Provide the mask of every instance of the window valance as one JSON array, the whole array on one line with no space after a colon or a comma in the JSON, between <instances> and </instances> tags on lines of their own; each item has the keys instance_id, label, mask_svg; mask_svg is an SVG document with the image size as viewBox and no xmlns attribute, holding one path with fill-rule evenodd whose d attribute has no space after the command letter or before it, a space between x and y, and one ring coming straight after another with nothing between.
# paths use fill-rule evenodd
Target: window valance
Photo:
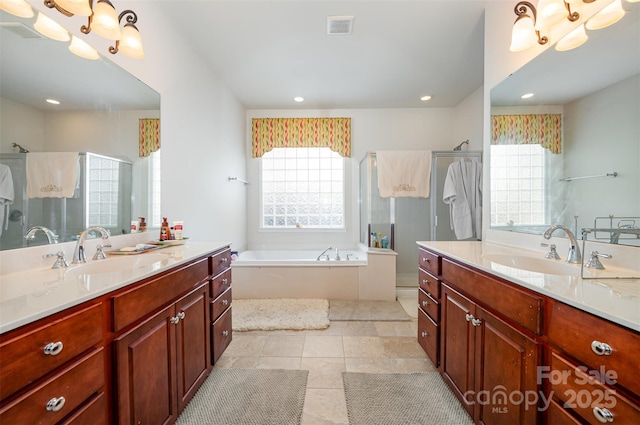
<instances>
[{"instance_id":1,"label":"window valance","mask_svg":"<svg viewBox=\"0 0 640 425\"><path fill-rule=\"evenodd\" d=\"M147 157L152 153L160 149L160 120L155 118L147 118L143 119L139 119L139 157Z\"/></svg>"},{"instance_id":2,"label":"window valance","mask_svg":"<svg viewBox=\"0 0 640 425\"><path fill-rule=\"evenodd\" d=\"M511 144L539 144L557 154L561 152L562 130L562 114L533 114L531 115L496 115L492 116L492 139L491 143L496 145Z\"/></svg>"},{"instance_id":3,"label":"window valance","mask_svg":"<svg viewBox=\"0 0 640 425\"><path fill-rule=\"evenodd\" d=\"M344 157L350 157L351 150L350 146L351 138L351 118L253 118L252 123L252 156L255 158L259 157L275 148L290 147L327 147Z\"/></svg>"}]
</instances>

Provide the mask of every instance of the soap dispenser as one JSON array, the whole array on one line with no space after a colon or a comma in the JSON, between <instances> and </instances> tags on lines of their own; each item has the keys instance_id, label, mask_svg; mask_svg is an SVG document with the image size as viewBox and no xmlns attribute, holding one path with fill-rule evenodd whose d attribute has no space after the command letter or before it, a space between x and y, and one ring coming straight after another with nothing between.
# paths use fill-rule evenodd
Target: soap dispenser
<instances>
[{"instance_id":1,"label":"soap dispenser","mask_svg":"<svg viewBox=\"0 0 640 425\"><path fill-rule=\"evenodd\" d=\"M162 241L166 241L171 239L171 234L170 227L169 225L166 217L163 217L163 221L161 226L160 235L160 240Z\"/></svg>"}]
</instances>

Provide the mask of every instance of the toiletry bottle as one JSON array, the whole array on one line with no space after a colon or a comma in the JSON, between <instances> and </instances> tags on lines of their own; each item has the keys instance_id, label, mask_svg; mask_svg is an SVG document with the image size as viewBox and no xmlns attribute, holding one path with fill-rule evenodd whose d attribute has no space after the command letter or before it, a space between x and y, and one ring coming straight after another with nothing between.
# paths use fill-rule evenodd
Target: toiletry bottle
<instances>
[{"instance_id":1,"label":"toiletry bottle","mask_svg":"<svg viewBox=\"0 0 640 425\"><path fill-rule=\"evenodd\" d=\"M163 241L170 240L171 238L171 233L169 225L166 217L163 217L163 221L161 227L160 236L160 240Z\"/></svg>"},{"instance_id":2,"label":"toiletry bottle","mask_svg":"<svg viewBox=\"0 0 640 425\"><path fill-rule=\"evenodd\" d=\"M175 239L179 240L183 239L183 221L174 221L173 223Z\"/></svg>"},{"instance_id":3,"label":"toiletry bottle","mask_svg":"<svg viewBox=\"0 0 640 425\"><path fill-rule=\"evenodd\" d=\"M139 232L145 232L147 229L146 220L145 222L145 217L139 217L139 228L138 226Z\"/></svg>"},{"instance_id":4,"label":"toiletry bottle","mask_svg":"<svg viewBox=\"0 0 640 425\"><path fill-rule=\"evenodd\" d=\"M139 230L139 225L138 221L132 219L130 229L130 233L137 233Z\"/></svg>"}]
</instances>

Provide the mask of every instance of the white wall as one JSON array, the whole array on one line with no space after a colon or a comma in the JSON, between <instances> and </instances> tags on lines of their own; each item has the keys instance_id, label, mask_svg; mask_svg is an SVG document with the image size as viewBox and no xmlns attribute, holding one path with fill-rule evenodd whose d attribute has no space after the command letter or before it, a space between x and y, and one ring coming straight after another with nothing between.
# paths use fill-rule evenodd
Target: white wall
<instances>
[{"instance_id":1,"label":"white wall","mask_svg":"<svg viewBox=\"0 0 640 425\"><path fill-rule=\"evenodd\" d=\"M162 191L162 215L171 220L185 220L185 235L196 241L219 241L232 243L233 248L243 249L246 239L246 200L243 188L226 180L229 175L244 174L246 163L244 141L244 109L231 92L181 37L179 29L174 27L170 17L164 16L156 10L153 2L119 1L116 6L118 10L133 9L138 15L137 25L142 36L146 57L141 60L131 59L121 54L111 55L105 51L110 43L93 34L85 35L79 34L79 27L86 23L86 18L78 17L67 18L43 6L41 1L28 0L34 8L63 21L66 26L102 53L160 93L161 97Z\"/></svg>"},{"instance_id":2,"label":"white wall","mask_svg":"<svg viewBox=\"0 0 640 425\"><path fill-rule=\"evenodd\" d=\"M23 104L4 98L0 98L0 153L13 153L19 151L12 147L12 143L16 143L27 149L36 151L43 150L44 132L44 116L43 112Z\"/></svg>"}]
</instances>

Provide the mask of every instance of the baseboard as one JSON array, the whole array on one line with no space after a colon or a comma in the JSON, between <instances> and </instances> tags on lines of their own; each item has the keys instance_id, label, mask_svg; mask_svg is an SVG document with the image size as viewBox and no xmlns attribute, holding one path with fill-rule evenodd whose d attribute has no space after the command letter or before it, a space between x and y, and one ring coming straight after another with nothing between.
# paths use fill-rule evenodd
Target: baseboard
<instances>
[{"instance_id":1,"label":"baseboard","mask_svg":"<svg viewBox=\"0 0 640 425\"><path fill-rule=\"evenodd\" d=\"M416 297L418 288L416 287L411 288L407 287L403 288L401 287L397 287L396 290L396 297Z\"/></svg>"}]
</instances>

